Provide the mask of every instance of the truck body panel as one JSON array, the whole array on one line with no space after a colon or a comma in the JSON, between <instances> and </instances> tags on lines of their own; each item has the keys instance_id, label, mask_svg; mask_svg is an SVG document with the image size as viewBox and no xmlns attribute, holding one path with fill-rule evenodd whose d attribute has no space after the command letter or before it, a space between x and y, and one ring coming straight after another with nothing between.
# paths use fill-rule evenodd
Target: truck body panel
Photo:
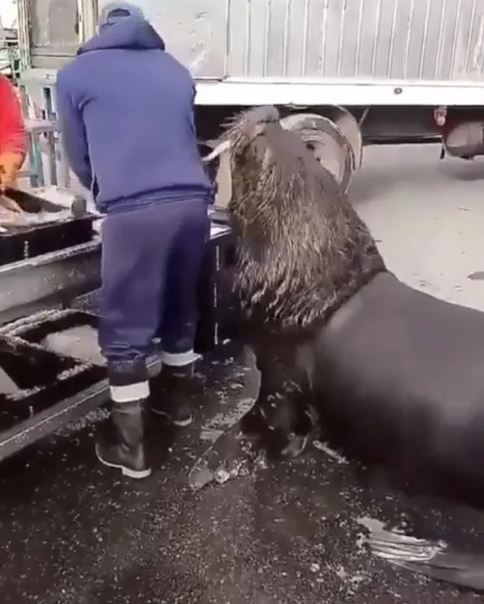
<instances>
[{"instance_id":1,"label":"truck body panel","mask_svg":"<svg viewBox=\"0 0 484 604\"><path fill-rule=\"evenodd\" d=\"M484 0L325 0L162 0L135 0L166 41L168 49L190 68L200 85L199 104L232 104L233 100L244 98L244 104L259 104L263 102L304 104L333 103L348 105L375 104L445 104L468 105L484 104ZM21 0L20 21L28 47L26 66L54 70L73 56L79 43L95 31L97 16L106 0ZM22 25L26 17L30 26Z\"/></svg>"}]
</instances>

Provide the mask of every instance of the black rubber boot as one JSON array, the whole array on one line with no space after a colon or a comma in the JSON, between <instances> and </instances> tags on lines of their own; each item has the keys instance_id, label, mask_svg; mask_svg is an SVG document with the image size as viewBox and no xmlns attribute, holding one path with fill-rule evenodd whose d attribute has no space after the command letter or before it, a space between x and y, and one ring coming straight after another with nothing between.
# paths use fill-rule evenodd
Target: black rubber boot
<instances>
[{"instance_id":1,"label":"black rubber boot","mask_svg":"<svg viewBox=\"0 0 484 604\"><path fill-rule=\"evenodd\" d=\"M96 442L96 454L100 462L109 467L120 469L123 475L135 479L142 479L151 475L151 468L147 462L146 449L144 437L144 423L143 412L144 400L120 403L113 403L111 417L102 428Z\"/></svg>"},{"instance_id":2,"label":"black rubber boot","mask_svg":"<svg viewBox=\"0 0 484 604\"><path fill-rule=\"evenodd\" d=\"M194 395L194 387L193 383L194 371L194 363L183 367L163 366L160 376L154 381L152 389L152 395L150 399L150 406L153 413L167 417L173 424L179 427L188 427L192 422L192 418L190 400Z\"/></svg>"}]
</instances>

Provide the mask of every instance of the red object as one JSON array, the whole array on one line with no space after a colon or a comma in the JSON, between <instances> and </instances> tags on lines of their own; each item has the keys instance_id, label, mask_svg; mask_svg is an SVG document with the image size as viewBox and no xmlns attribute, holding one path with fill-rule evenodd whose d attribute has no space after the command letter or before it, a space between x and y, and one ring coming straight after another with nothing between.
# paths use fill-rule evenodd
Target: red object
<instances>
[{"instance_id":1,"label":"red object","mask_svg":"<svg viewBox=\"0 0 484 604\"><path fill-rule=\"evenodd\" d=\"M8 79L4 76L0 75L0 154L9 153L19 154L25 157L26 151L26 133L20 103L15 89Z\"/></svg>"}]
</instances>

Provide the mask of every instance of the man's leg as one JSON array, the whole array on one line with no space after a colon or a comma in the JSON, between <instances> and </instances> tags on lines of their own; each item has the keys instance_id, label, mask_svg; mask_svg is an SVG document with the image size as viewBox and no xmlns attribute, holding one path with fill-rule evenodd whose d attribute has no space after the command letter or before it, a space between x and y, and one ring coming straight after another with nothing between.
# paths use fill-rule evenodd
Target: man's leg
<instances>
[{"instance_id":1,"label":"man's leg","mask_svg":"<svg viewBox=\"0 0 484 604\"><path fill-rule=\"evenodd\" d=\"M108 362L108 373L112 402L111 420L104 427L95 445L98 459L107 466L118 468L126 475L133 478L144 478L151 473L145 446L143 408L149 393L149 387L146 361L162 310L165 271L171 235L164 223L161 206L108 216L104 222L102 230L103 243L100 336L101 349Z\"/></svg>"},{"instance_id":2,"label":"man's leg","mask_svg":"<svg viewBox=\"0 0 484 604\"><path fill-rule=\"evenodd\" d=\"M189 425L192 420L189 398L193 395L191 386L195 362L198 358L194 351L194 342L198 318L198 287L203 260L205 253L209 227L205 203L201 201L186 201L179 203L180 227L170 255L166 291L166 304L160 331L162 347L162 359L163 367L152 398L152 409L155 413L169 417L174 424L183 427Z\"/></svg>"}]
</instances>

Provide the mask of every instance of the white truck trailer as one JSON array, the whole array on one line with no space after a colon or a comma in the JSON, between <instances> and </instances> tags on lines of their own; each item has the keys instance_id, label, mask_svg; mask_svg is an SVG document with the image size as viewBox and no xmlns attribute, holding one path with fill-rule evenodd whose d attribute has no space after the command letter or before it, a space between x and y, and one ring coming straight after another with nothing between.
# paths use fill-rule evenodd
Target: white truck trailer
<instances>
[{"instance_id":1,"label":"white truck trailer","mask_svg":"<svg viewBox=\"0 0 484 604\"><path fill-rule=\"evenodd\" d=\"M170 51L190 68L198 84L197 117L201 140L215 139L225 117L239 107L273 104L286 109L286 114L297 114L285 124L301 131L308 142L346 186L352 170L360 164L362 143L389 142L442 138L448 152L468 159L484 152L484 141L481 123L484 119L484 0L132 0L138 4L165 40ZM24 87L40 110L55 118L54 96L43 93L55 85L56 70L73 56L79 44L96 31L98 15L106 0L18 0ZM339 156L327 147L332 145L340 149Z\"/></svg>"}]
</instances>

